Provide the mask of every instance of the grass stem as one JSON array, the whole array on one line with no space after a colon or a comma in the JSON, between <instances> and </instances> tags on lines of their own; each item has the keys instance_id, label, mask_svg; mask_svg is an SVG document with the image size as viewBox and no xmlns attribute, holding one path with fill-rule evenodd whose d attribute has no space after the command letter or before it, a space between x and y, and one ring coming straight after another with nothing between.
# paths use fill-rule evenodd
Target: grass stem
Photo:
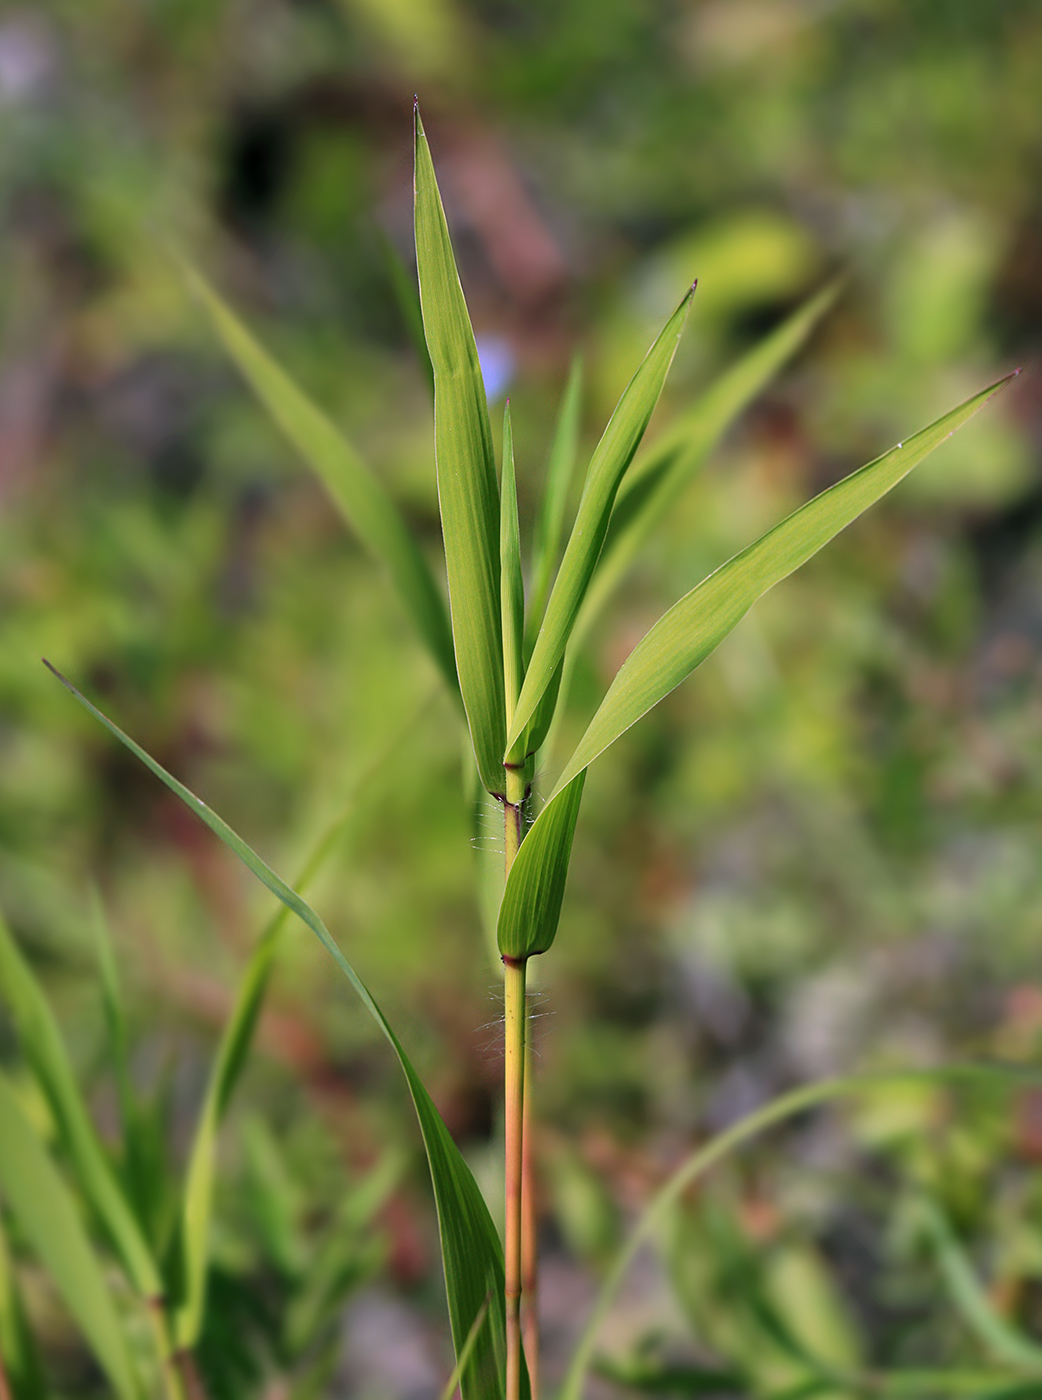
<instances>
[{"instance_id":1,"label":"grass stem","mask_svg":"<svg viewBox=\"0 0 1042 1400\"><path fill-rule=\"evenodd\" d=\"M505 960L505 1192L506 1196L505 1269L507 1400L521 1400L521 1359L522 1343L520 1313L522 1286L522 1260L521 1256L525 1031L526 1010L525 1003L526 960Z\"/></svg>"},{"instance_id":2,"label":"grass stem","mask_svg":"<svg viewBox=\"0 0 1042 1400\"><path fill-rule=\"evenodd\" d=\"M522 1274L522 1221L526 1032L526 959L504 958L505 1034L505 1297L506 1319L506 1400L521 1400L522 1342L521 1318ZM504 807L506 870L508 876L523 835L524 776L522 771L508 766L506 770L507 793Z\"/></svg>"},{"instance_id":3,"label":"grass stem","mask_svg":"<svg viewBox=\"0 0 1042 1400\"><path fill-rule=\"evenodd\" d=\"M525 1043L524 1094L522 1121L521 1237L521 1328L525 1357L529 1375L531 1400L540 1400L540 1351L538 1305L538 1225L533 1135L532 1052L530 1034Z\"/></svg>"}]
</instances>

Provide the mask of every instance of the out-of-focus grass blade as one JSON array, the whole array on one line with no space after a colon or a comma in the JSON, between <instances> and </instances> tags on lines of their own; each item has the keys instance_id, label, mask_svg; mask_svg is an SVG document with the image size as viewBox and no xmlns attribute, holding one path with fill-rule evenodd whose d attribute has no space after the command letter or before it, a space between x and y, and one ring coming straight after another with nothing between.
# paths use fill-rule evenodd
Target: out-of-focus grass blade
<instances>
[{"instance_id":1,"label":"out-of-focus grass blade","mask_svg":"<svg viewBox=\"0 0 1042 1400\"><path fill-rule=\"evenodd\" d=\"M96 946L103 1005L120 1113L122 1146L121 1181L131 1210L156 1258L163 1253L157 1243L164 1206L167 1175L161 1098L146 1105L136 1093L131 1079L124 999L113 949L111 934L100 898L95 890L93 897Z\"/></svg>"},{"instance_id":2,"label":"out-of-focus grass blade","mask_svg":"<svg viewBox=\"0 0 1042 1400\"><path fill-rule=\"evenodd\" d=\"M544 614L559 550L569 489L576 461L579 437L583 368L581 356L573 357L569 378L559 412L550 451L546 478L535 527L532 556L532 587L526 623L525 654L529 658Z\"/></svg>"},{"instance_id":3,"label":"out-of-focus grass blade","mask_svg":"<svg viewBox=\"0 0 1042 1400\"><path fill-rule=\"evenodd\" d=\"M557 782L552 798L563 791L572 779L698 666L737 624L762 594L797 569L959 428L1019 371L1015 371L983 390L923 430L811 500L709 576L684 597L655 624L621 666L599 708ZM552 801L538 819L545 820Z\"/></svg>"},{"instance_id":4,"label":"out-of-focus grass blade","mask_svg":"<svg viewBox=\"0 0 1042 1400\"><path fill-rule=\"evenodd\" d=\"M458 676L482 783L492 794L504 795L503 753L505 728L499 546L500 508L486 396L473 331L458 275L433 165L417 107L415 115L415 235L423 324L435 378L435 444L439 498L447 566L451 620Z\"/></svg>"},{"instance_id":5,"label":"out-of-focus grass blade","mask_svg":"<svg viewBox=\"0 0 1042 1400\"><path fill-rule=\"evenodd\" d=\"M568 870L571 847L585 780L584 769L567 787L543 818L542 813L521 844L506 882L498 922L498 945L502 955L518 959L545 952L551 945L557 930Z\"/></svg>"},{"instance_id":6,"label":"out-of-focus grass blade","mask_svg":"<svg viewBox=\"0 0 1042 1400\"><path fill-rule=\"evenodd\" d=\"M335 505L366 548L389 572L419 634L452 692L459 690L446 607L426 562L393 501L378 480L372 476L345 438L266 352L237 317L195 269L182 262L183 274L209 317L217 335L261 402L323 483Z\"/></svg>"},{"instance_id":7,"label":"out-of-focus grass blade","mask_svg":"<svg viewBox=\"0 0 1042 1400\"><path fill-rule=\"evenodd\" d=\"M532 652L519 702L507 738L506 760L515 764L526 757L525 731L562 658L573 625L602 548L620 481L636 452L660 396L686 321L693 290L692 286L666 324L626 388L591 459L577 514Z\"/></svg>"},{"instance_id":8,"label":"out-of-focus grass blade","mask_svg":"<svg viewBox=\"0 0 1042 1400\"><path fill-rule=\"evenodd\" d=\"M163 1292L159 1270L139 1224L118 1183L93 1126L71 1068L58 1028L44 994L4 922L0 917L0 989L12 1013L23 1053L46 1097L84 1196L106 1231L135 1289L145 1299L159 1298Z\"/></svg>"},{"instance_id":9,"label":"out-of-focus grass blade","mask_svg":"<svg viewBox=\"0 0 1042 1400\"><path fill-rule=\"evenodd\" d=\"M23 1303L19 1293L1 1219L0 1220L0 1382L6 1382L12 1400L46 1400L45 1380L34 1340L28 1326ZM3 1384L0 1384L0 1395L4 1394Z\"/></svg>"},{"instance_id":10,"label":"out-of-focus grass blade","mask_svg":"<svg viewBox=\"0 0 1042 1400\"><path fill-rule=\"evenodd\" d=\"M406 329L428 383L432 399L434 392L434 374L424 334L422 314L417 287L407 266L386 234L380 231L379 236L380 245L392 290Z\"/></svg>"},{"instance_id":11,"label":"out-of-focus grass blade","mask_svg":"<svg viewBox=\"0 0 1042 1400\"><path fill-rule=\"evenodd\" d=\"M232 1013L223 1030L194 1136L187 1169L180 1225L182 1298L175 1322L178 1345L193 1351L203 1326L218 1132L249 1053L279 947L290 920L290 910L283 905L271 919L260 936L240 980ZM430 707L428 699L395 735L387 749L377 757L360 778L347 805L322 834L299 871L295 887L302 891L312 883L341 841L357 813L357 807L366 788L378 777L391 757L397 754L403 739Z\"/></svg>"},{"instance_id":12,"label":"out-of-focus grass blade","mask_svg":"<svg viewBox=\"0 0 1042 1400\"><path fill-rule=\"evenodd\" d=\"M839 287L835 283L815 296L724 373L669 428L633 466L622 481L601 557L573 629L570 645L578 646L642 547L670 511L726 431L802 345L834 301Z\"/></svg>"},{"instance_id":13,"label":"out-of-focus grass blade","mask_svg":"<svg viewBox=\"0 0 1042 1400\"><path fill-rule=\"evenodd\" d=\"M557 1400L579 1400L591 1361L599 1330L626 1273L641 1248L661 1228L688 1187L741 1145L773 1126L828 1102L875 1090L885 1085L906 1082L977 1085L989 1082L1018 1086L1039 1078L1039 1072L1026 1071L1020 1066L980 1065L955 1065L926 1069L860 1075L822 1081L790 1091L743 1118L698 1148L678 1167L643 1210L632 1232L609 1268L573 1356Z\"/></svg>"},{"instance_id":14,"label":"out-of-focus grass blade","mask_svg":"<svg viewBox=\"0 0 1042 1400\"><path fill-rule=\"evenodd\" d=\"M44 663L89 712L183 801L291 912L311 929L348 981L395 1051L410 1090L427 1153L438 1214L449 1309L454 1344L458 1355L487 1294L492 1294L492 1327L484 1330L463 1375L463 1400L496 1400L504 1394L505 1344L504 1272L501 1243L477 1184L389 1022L313 908L262 860L232 828L90 702L48 662Z\"/></svg>"},{"instance_id":15,"label":"out-of-focus grass blade","mask_svg":"<svg viewBox=\"0 0 1042 1400\"><path fill-rule=\"evenodd\" d=\"M501 604L506 725L509 725L520 690L522 675L522 656L524 617L524 596L520 552L520 542L512 430L509 400L504 409L501 505L500 555L501 559Z\"/></svg>"},{"instance_id":16,"label":"out-of-focus grass blade","mask_svg":"<svg viewBox=\"0 0 1042 1400\"><path fill-rule=\"evenodd\" d=\"M1042 1348L1024 1336L995 1310L976 1276L973 1267L944 1214L934 1200L922 1199L917 1210L924 1229L934 1249L949 1296L966 1323L995 1359L1017 1367L1042 1371Z\"/></svg>"},{"instance_id":17,"label":"out-of-focus grass blade","mask_svg":"<svg viewBox=\"0 0 1042 1400\"><path fill-rule=\"evenodd\" d=\"M0 1071L0 1189L26 1237L49 1272L72 1315L121 1400L135 1400L139 1393L123 1331L101 1268L87 1238L68 1190L24 1113L10 1080Z\"/></svg>"}]
</instances>

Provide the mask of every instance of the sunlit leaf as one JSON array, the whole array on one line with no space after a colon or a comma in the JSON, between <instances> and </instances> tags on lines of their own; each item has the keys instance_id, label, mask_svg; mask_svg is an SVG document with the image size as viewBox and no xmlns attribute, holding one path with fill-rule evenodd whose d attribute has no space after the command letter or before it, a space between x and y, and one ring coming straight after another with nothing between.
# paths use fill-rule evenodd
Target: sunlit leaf
<instances>
[{"instance_id":1,"label":"sunlit leaf","mask_svg":"<svg viewBox=\"0 0 1042 1400\"><path fill-rule=\"evenodd\" d=\"M522 674L522 656L524 617L524 595L521 566L519 529L511 416L508 402L504 410L500 545L501 567L501 601L506 724L510 721L520 690Z\"/></svg>"},{"instance_id":2,"label":"sunlit leaf","mask_svg":"<svg viewBox=\"0 0 1042 1400\"><path fill-rule=\"evenodd\" d=\"M692 286L666 324L623 393L591 459L576 517L533 649L513 722L507 736L507 761L518 762L525 757L525 732L538 704L558 668L605 539L612 509L621 480L635 453L656 407L685 324L693 291Z\"/></svg>"},{"instance_id":3,"label":"sunlit leaf","mask_svg":"<svg viewBox=\"0 0 1042 1400\"><path fill-rule=\"evenodd\" d=\"M691 673L732 630L761 595L796 570L966 422L984 403L1015 376L1010 374L974 396L926 428L814 498L714 572L678 602L650 630L619 669L605 697L559 779L552 796L556 796L607 747Z\"/></svg>"},{"instance_id":4,"label":"sunlit leaf","mask_svg":"<svg viewBox=\"0 0 1042 1400\"><path fill-rule=\"evenodd\" d=\"M486 396L474 336L456 266L430 153L417 107L415 118L415 231L419 284L425 334L435 377L435 444L439 499L446 557L452 630L459 681L481 780L489 792L504 795L503 753L505 730L499 548L500 506Z\"/></svg>"},{"instance_id":5,"label":"sunlit leaf","mask_svg":"<svg viewBox=\"0 0 1042 1400\"><path fill-rule=\"evenodd\" d=\"M648 451L637 458L620 487L601 557L577 618L570 645L579 645L626 573L634 558L667 516L726 431L802 345L834 301L838 289L834 284L815 296L716 379L705 392L662 433Z\"/></svg>"},{"instance_id":6,"label":"sunlit leaf","mask_svg":"<svg viewBox=\"0 0 1042 1400\"><path fill-rule=\"evenodd\" d=\"M24 1306L17 1284L13 1263L7 1246L2 1217L0 1217L0 1375L6 1379L11 1393L11 1400L46 1400L47 1391L41 1363L34 1339L29 1329Z\"/></svg>"},{"instance_id":7,"label":"sunlit leaf","mask_svg":"<svg viewBox=\"0 0 1042 1400\"><path fill-rule=\"evenodd\" d=\"M576 462L579 436L583 370L581 357L577 355L573 360L568 381L562 400L550 449L547 472L535 526L532 554L532 587L526 621L526 658L530 656L545 610L561 541L568 496Z\"/></svg>"}]
</instances>

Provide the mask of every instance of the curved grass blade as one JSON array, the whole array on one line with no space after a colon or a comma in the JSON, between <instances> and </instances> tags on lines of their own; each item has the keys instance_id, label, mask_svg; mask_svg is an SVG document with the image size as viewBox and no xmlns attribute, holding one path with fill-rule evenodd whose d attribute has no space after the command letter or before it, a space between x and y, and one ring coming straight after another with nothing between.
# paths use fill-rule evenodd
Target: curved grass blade
<instances>
[{"instance_id":1,"label":"curved grass blade","mask_svg":"<svg viewBox=\"0 0 1042 1400\"><path fill-rule=\"evenodd\" d=\"M497 937L500 954L517 960L540 954L551 946L557 930L567 877L572 843L585 780L585 770L574 778L551 808L546 809L546 820L537 819L521 844L507 879L500 908Z\"/></svg>"},{"instance_id":2,"label":"curved grass blade","mask_svg":"<svg viewBox=\"0 0 1042 1400\"><path fill-rule=\"evenodd\" d=\"M218 337L262 404L324 485L340 513L372 556L387 568L410 617L451 692L459 692L452 642L444 600L395 503L329 418L319 410L261 346L243 324L195 269L179 259L183 275L207 314Z\"/></svg>"},{"instance_id":3,"label":"curved grass blade","mask_svg":"<svg viewBox=\"0 0 1042 1400\"><path fill-rule=\"evenodd\" d=\"M86 1235L68 1189L24 1113L9 1078L0 1071L0 1188L26 1237L48 1271L120 1400L133 1400L140 1394L120 1321L101 1268Z\"/></svg>"},{"instance_id":4,"label":"curved grass blade","mask_svg":"<svg viewBox=\"0 0 1042 1400\"><path fill-rule=\"evenodd\" d=\"M638 447L657 404L685 324L695 286L691 287L653 344L622 395L592 457L576 517L531 656L514 719L507 736L506 762L517 763L526 757L525 732L541 698L551 682L561 660L579 608L592 578L605 537L619 484Z\"/></svg>"},{"instance_id":5,"label":"curved grass blade","mask_svg":"<svg viewBox=\"0 0 1042 1400\"><path fill-rule=\"evenodd\" d=\"M995 1359L1017 1367L1042 1372L1042 1348L1023 1335L995 1310L975 1274L973 1267L944 1214L934 1200L922 1199L918 1208L923 1227L935 1251L939 1267L952 1302L966 1323Z\"/></svg>"},{"instance_id":6,"label":"curved grass blade","mask_svg":"<svg viewBox=\"0 0 1042 1400\"><path fill-rule=\"evenodd\" d=\"M509 725L519 695L523 671L524 596L520 552L520 543L512 430L509 400L504 409L500 545L501 569L501 603L505 704L505 723Z\"/></svg>"},{"instance_id":7,"label":"curved grass blade","mask_svg":"<svg viewBox=\"0 0 1042 1400\"><path fill-rule=\"evenodd\" d=\"M605 697L559 779L551 799L623 733L691 673L732 630L761 595L797 569L965 423L981 406L1020 372L1016 370L974 396L926 428L817 496L715 571L671 608L650 630L619 669ZM551 802L538 819L546 818Z\"/></svg>"},{"instance_id":8,"label":"curved grass blade","mask_svg":"<svg viewBox=\"0 0 1042 1400\"><path fill-rule=\"evenodd\" d=\"M36 1345L28 1326L23 1302L18 1289L2 1223L0 1217L0 1395L15 1400L46 1400L46 1385Z\"/></svg>"},{"instance_id":9,"label":"curved grass blade","mask_svg":"<svg viewBox=\"0 0 1042 1400\"><path fill-rule=\"evenodd\" d=\"M487 1294L491 1294L491 1326L483 1331L462 1377L463 1400L496 1400L504 1394L505 1344L504 1274L501 1243L479 1189L434 1104L389 1022L313 908L262 860L232 828L112 722L47 661L46 666L91 714L192 810L246 866L250 872L316 935L395 1051L410 1091L427 1153L436 1202L452 1334L458 1356Z\"/></svg>"},{"instance_id":10,"label":"curved grass blade","mask_svg":"<svg viewBox=\"0 0 1042 1400\"><path fill-rule=\"evenodd\" d=\"M36 979L0 917L0 989L11 1011L25 1058L46 1097L82 1193L107 1234L134 1288L144 1299L155 1302L164 1294L159 1270L140 1225L120 1187L102 1147L82 1097L51 1009Z\"/></svg>"},{"instance_id":11,"label":"curved grass blade","mask_svg":"<svg viewBox=\"0 0 1042 1400\"><path fill-rule=\"evenodd\" d=\"M727 430L803 344L835 299L839 285L834 283L816 295L713 382L688 410L680 415L623 478L600 560L573 629L570 646L579 646L642 547L671 510Z\"/></svg>"},{"instance_id":12,"label":"curved grass blade","mask_svg":"<svg viewBox=\"0 0 1042 1400\"><path fill-rule=\"evenodd\" d=\"M1021 1084L1039 1078L1038 1072L1025 1071L1021 1066L957 1065L930 1069L878 1073L832 1079L805 1086L782 1095L742 1119L696 1150L681 1164L644 1209L636 1225L610 1267L570 1363L558 1400L580 1400L583 1383L589 1370L599 1331L624 1277L642 1247L651 1240L690 1185L743 1144L776 1124L826 1103L896 1083L911 1082L950 1084L987 1082Z\"/></svg>"},{"instance_id":13,"label":"curved grass blade","mask_svg":"<svg viewBox=\"0 0 1042 1400\"><path fill-rule=\"evenodd\" d=\"M423 325L435 377L435 452L448 581L452 632L459 682L482 784L493 794L504 796L503 752L505 731L499 544L500 506L486 397L474 336L456 266L431 157L417 106L415 113L415 236Z\"/></svg>"},{"instance_id":14,"label":"curved grass blade","mask_svg":"<svg viewBox=\"0 0 1042 1400\"><path fill-rule=\"evenodd\" d=\"M568 380L559 411L549 456L546 479L535 527L532 556L532 587L526 626L526 658L530 656L544 614L559 550L569 489L574 471L578 448L583 372L582 356L576 355L573 359Z\"/></svg>"},{"instance_id":15,"label":"curved grass blade","mask_svg":"<svg viewBox=\"0 0 1042 1400\"><path fill-rule=\"evenodd\" d=\"M271 919L258 940L237 989L234 1007L222 1034L191 1147L181 1212L180 1243L182 1295L175 1322L178 1345L191 1351L198 1343L204 1319L217 1135L250 1050L277 953L291 916L285 905ZM426 699L413 717L408 720L389 745L361 777L345 810L327 828L302 866L296 882L298 890L307 889L333 853L355 817L361 795L400 748L403 738L430 706Z\"/></svg>"}]
</instances>

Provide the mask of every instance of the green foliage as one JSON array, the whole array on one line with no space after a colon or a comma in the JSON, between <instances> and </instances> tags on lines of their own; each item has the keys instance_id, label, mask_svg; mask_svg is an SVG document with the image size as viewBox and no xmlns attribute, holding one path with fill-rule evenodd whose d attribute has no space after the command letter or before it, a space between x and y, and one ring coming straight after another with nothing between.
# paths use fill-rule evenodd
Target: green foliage
<instances>
[{"instance_id":1,"label":"green foliage","mask_svg":"<svg viewBox=\"0 0 1042 1400\"><path fill-rule=\"evenodd\" d=\"M435 379L435 454L457 672L482 783L491 794L504 795L503 771L504 697L499 545L500 507L486 397L474 336L458 276L431 157L417 107L415 118L415 223L418 272L425 333Z\"/></svg>"}]
</instances>

